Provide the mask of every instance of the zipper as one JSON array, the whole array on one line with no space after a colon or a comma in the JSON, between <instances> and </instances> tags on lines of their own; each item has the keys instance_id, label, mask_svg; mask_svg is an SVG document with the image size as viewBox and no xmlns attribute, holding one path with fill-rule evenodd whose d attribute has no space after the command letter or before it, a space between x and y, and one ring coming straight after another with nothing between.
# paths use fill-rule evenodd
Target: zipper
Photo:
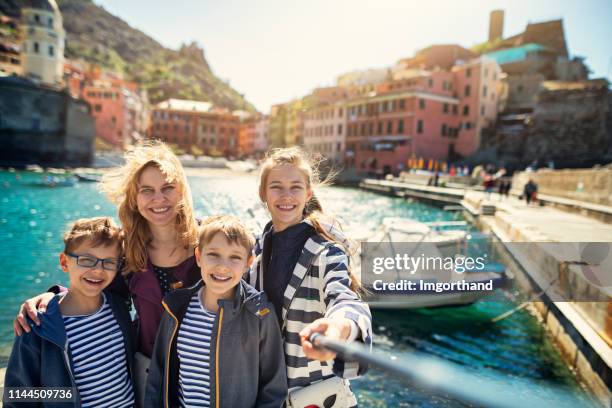
<instances>
[{"instance_id":1,"label":"zipper","mask_svg":"<svg viewBox=\"0 0 612 408\"><path fill-rule=\"evenodd\" d=\"M176 334L178 327L178 320L175 315L171 312L166 303L162 301L162 304L164 308L168 313L175 321L175 326L172 335L168 344L167 359L166 363L165 378L165 407L169 407L169 384L170 358L172 346L172 343Z\"/></svg>"},{"instance_id":2,"label":"zipper","mask_svg":"<svg viewBox=\"0 0 612 408\"><path fill-rule=\"evenodd\" d=\"M220 399L219 380L219 359L220 339L222 326L223 314L223 307L219 307L219 318L218 322L216 343L215 360L215 388L216 392L215 399L215 407L219 408Z\"/></svg>"},{"instance_id":3,"label":"zipper","mask_svg":"<svg viewBox=\"0 0 612 408\"><path fill-rule=\"evenodd\" d=\"M64 362L70 376L71 380L75 393L75 402L76 406L80 406L80 396L78 392L78 390L76 386L76 383L73 372L70 366L70 360L68 354L68 341L67 339L65 345L63 349Z\"/></svg>"}]
</instances>

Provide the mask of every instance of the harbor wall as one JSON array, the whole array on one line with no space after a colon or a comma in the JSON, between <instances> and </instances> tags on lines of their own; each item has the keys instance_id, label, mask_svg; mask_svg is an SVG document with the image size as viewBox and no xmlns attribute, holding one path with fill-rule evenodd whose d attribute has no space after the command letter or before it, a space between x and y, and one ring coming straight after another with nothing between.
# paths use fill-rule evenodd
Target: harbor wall
<instances>
[{"instance_id":1,"label":"harbor wall","mask_svg":"<svg viewBox=\"0 0 612 408\"><path fill-rule=\"evenodd\" d=\"M89 105L84 101L75 99L63 91L39 86L21 78L9 77L0 79L0 165L17 167L32 164L47 166L66 167L87 166L91 164L94 149L95 127L95 120L89 113Z\"/></svg>"}]
</instances>

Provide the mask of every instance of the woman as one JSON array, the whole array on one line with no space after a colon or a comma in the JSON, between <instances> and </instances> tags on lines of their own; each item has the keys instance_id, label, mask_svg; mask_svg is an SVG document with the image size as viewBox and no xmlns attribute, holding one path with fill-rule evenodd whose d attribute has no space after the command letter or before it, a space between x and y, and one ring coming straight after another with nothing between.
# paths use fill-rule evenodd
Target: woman
<instances>
[{"instance_id":1,"label":"woman","mask_svg":"<svg viewBox=\"0 0 612 408\"><path fill-rule=\"evenodd\" d=\"M111 201L117 203L119 219L125 232L125 263L122 275L117 277L109 289L122 294L129 302L130 294L138 316L137 375L135 376L138 400L142 401L146 374L162 312L161 300L168 292L181 287L193 286L201 277L194 255L197 238L197 224L194 216L190 189L181 162L164 143L149 143L132 149L126 153L124 166L104 176L101 187ZM26 301L21 307L20 312L14 322L14 330L17 335L30 330L25 319L25 313L39 325L36 309L44 309L54 294L46 293ZM56 291L63 288L55 287Z\"/></svg>"}]
</instances>

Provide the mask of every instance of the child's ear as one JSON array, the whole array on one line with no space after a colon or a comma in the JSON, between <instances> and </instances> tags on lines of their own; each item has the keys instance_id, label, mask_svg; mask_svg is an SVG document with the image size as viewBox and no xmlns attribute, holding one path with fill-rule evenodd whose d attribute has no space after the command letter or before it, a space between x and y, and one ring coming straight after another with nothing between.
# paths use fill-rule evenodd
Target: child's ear
<instances>
[{"instance_id":1,"label":"child's ear","mask_svg":"<svg viewBox=\"0 0 612 408\"><path fill-rule=\"evenodd\" d=\"M67 272L68 272L67 267L68 258L66 254L63 252L61 252L59 256L59 263L62 270L62 271Z\"/></svg>"},{"instance_id":2,"label":"child's ear","mask_svg":"<svg viewBox=\"0 0 612 408\"><path fill-rule=\"evenodd\" d=\"M198 247L196 247L195 250L195 254L196 262L199 267L201 266L200 263L200 255L201 257L200 251Z\"/></svg>"},{"instance_id":3,"label":"child's ear","mask_svg":"<svg viewBox=\"0 0 612 408\"><path fill-rule=\"evenodd\" d=\"M251 254L247 260L247 266L249 269L252 264L254 259L253 255L252 256Z\"/></svg>"}]
</instances>

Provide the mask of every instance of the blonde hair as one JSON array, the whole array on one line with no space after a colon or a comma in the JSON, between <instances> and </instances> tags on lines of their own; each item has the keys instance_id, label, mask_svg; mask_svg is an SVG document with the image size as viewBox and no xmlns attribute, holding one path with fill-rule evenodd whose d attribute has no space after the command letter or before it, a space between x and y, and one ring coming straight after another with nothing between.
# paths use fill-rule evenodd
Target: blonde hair
<instances>
[{"instance_id":1,"label":"blonde hair","mask_svg":"<svg viewBox=\"0 0 612 408\"><path fill-rule=\"evenodd\" d=\"M229 243L233 243L243 247L246 250L247 256L251 256L255 242L254 237L238 217L227 215L220 215L207 218L202 224L199 231L198 248L201 251L204 245L208 244L217 233L222 233Z\"/></svg>"},{"instance_id":2,"label":"blonde hair","mask_svg":"<svg viewBox=\"0 0 612 408\"><path fill-rule=\"evenodd\" d=\"M334 172L330 171L325 179L320 180L320 166L323 161L321 157L317 157L308 154L299 147L295 146L287 148L280 148L269 151L261 167L260 173L259 196L262 203L266 203L266 187L270 171L277 166L286 165L291 165L296 167L305 177L307 186L311 191L312 195L305 205L302 216L312 224L317 233L330 241L338 244L343 247L349 257L351 256L350 249L345 244L329 233L327 229L321 225L323 221L340 227L340 223L334 218L324 213L322 205L315 193L315 188L327 185L331 185L334 176ZM349 273L351 276L351 282L350 286L352 290L359 294L363 293L360 281L358 277L351 273L349 268Z\"/></svg>"},{"instance_id":3,"label":"blonde hair","mask_svg":"<svg viewBox=\"0 0 612 408\"><path fill-rule=\"evenodd\" d=\"M92 218L86 218L75 220L63 236L64 248L65 253L71 252L85 241L89 241L92 247L104 246L105 247L116 246L121 252L123 240L123 236L122 231L110 217L96 217Z\"/></svg>"},{"instance_id":4,"label":"blonde hair","mask_svg":"<svg viewBox=\"0 0 612 408\"><path fill-rule=\"evenodd\" d=\"M157 168L165 175L168 182L176 182L181 195L175 224L180 244L187 248L194 248L197 241L197 227L194 215L191 193L183 167L177 157L164 143L156 141L133 147L125 153L125 165L105 175L101 183L101 189L111 201L117 204L119 217L125 232L125 250L126 266L125 273L145 270L147 266L147 245L152 241L151 232L146 220L139 212L137 205L138 183L143 170L152 166Z\"/></svg>"}]
</instances>

